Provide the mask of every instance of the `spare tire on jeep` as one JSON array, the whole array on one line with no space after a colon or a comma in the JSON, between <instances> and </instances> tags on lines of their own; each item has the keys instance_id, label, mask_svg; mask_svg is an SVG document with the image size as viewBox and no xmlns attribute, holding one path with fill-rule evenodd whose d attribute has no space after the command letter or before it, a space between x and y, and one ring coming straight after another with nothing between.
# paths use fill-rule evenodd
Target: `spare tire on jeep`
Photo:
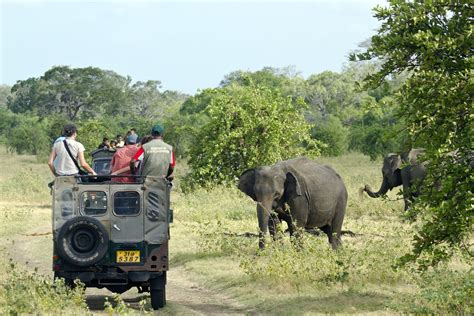
<instances>
[{"instance_id":1,"label":"spare tire on jeep","mask_svg":"<svg viewBox=\"0 0 474 316\"><path fill-rule=\"evenodd\" d=\"M96 263L102 259L107 252L109 240L109 236L104 226L95 218L83 216L78 216L66 221L59 231L56 242L59 256L70 263L79 266L88 266Z\"/></svg>"}]
</instances>

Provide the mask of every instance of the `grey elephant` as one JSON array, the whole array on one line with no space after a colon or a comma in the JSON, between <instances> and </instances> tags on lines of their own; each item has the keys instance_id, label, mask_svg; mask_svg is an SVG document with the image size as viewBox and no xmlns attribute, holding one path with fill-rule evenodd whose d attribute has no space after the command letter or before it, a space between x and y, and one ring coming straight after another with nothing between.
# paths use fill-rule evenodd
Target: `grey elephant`
<instances>
[{"instance_id":1,"label":"grey elephant","mask_svg":"<svg viewBox=\"0 0 474 316\"><path fill-rule=\"evenodd\" d=\"M268 228L273 229L271 215L273 209L278 217L287 221L289 227L290 235L293 235L295 225L304 229L319 228L327 234L330 245L335 249L341 244L341 231L347 203L348 194L343 180L331 167L319 164L305 157L302 157L276 163L275 165L258 167L244 171L239 179L238 188L257 202L257 213L259 228L259 248L263 249L265 245L265 236ZM286 212L286 204L290 210Z\"/></svg>"},{"instance_id":2,"label":"grey elephant","mask_svg":"<svg viewBox=\"0 0 474 316\"><path fill-rule=\"evenodd\" d=\"M422 182L426 175L426 162L420 162L420 156L424 153L424 149L418 148L402 154L389 153L384 159L382 169L383 180L379 190L375 193L367 183L363 189L371 198L376 198L381 196L396 187L402 185L403 187L403 195L405 210L409 208L414 198L419 195Z\"/></svg>"}]
</instances>

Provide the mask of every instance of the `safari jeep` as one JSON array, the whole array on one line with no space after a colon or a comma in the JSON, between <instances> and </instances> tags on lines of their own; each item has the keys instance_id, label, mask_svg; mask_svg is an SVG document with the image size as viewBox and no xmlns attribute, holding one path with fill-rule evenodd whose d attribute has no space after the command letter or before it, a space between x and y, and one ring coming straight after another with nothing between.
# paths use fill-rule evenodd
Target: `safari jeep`
<instances>
[{"instance_id":1,"label":"safari jeep","mask_svg":"<svg viewBox=\"0 0 474 316\"><path fill-rule=\"evenodd\" d=\"M76 278L82 281L86 287L106 288L117 293L122 293L135 286L141 292L149 291L151 295L151 304L154 309L162 308L166 302L165 286L168 267L168 254L169 224L172 219L172 210L170 210L170 185L167 180L155 177L134 177L134 183L119 183L115 177L90 177L90 181L85 181L88 176L56 177L53 192L53 267L55 278L64 278L67 284L73 285Z\"/></svg>"}]
</instances>

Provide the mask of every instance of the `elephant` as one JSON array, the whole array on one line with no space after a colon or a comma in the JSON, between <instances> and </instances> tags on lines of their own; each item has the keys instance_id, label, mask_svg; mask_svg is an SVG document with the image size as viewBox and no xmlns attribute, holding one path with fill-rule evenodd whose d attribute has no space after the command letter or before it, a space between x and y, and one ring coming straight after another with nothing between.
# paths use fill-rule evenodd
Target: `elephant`
<instances>
[{"instance_id":1,"label":"elephant","mask_svg":"<svg viewBox=\"0 0 474 316\"><path fill-rule=\"evenodd\" d=\"M398 186L403 185L403 192L404 206L405 212L410 207L415 197L419 196L422 182L426 175L426 162L420 162L419 156L424 153L424 149L420 148L412 149L408 152L400 155L400 154L391 153L385 156L383 163L382 170L383 180L380 189L375 193L367 183L363 189L370 197L375 198L379 197L385 194L390 190Z\"/></svg>"},{"instance_id":2,"label":"elephant","mask_svg":"<svg viewBox=\"0 0 474 316\"><path fill-rule=\"evenodd\" d=\"M244 171L239 178L238 188L244 193L257 202L257 214L259 229L259 248L263 249L265 245L265 236L269 227L271 234L274 229L268 222L276 224L271 218L272 210L276 212L276 216L288 222L290 235L293 235L295 226L305 229L319 228L328 236L328 240L334 250L341 245L341 233L348 197L347 191L343 180L331 167L319 164L305 157L300 157L280 162L269 166L261 166ZM289 211L285 208L287 204Z\"/></svg>"}]
</instances>

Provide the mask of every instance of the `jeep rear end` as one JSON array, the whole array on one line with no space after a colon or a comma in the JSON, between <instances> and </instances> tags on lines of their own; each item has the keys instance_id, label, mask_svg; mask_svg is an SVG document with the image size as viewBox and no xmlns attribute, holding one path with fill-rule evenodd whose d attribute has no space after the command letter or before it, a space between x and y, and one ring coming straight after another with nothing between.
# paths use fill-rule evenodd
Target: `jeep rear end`
<instances>
[{"instance_id":1,"label":"jeep rear end","mask_svg":"<svg viewBox=\"0 0 474 316\"><path fill-rule=\"evenodd\" d=\"M68 284L72 285L74 280L78 279L88 287L106 288L117 293L122 293L135 286L141 292L150 290L153 309L157 309L164 306L166 301L165 289L168 266L168 252L169 226L172 216L170 208L170 185L168 181L157 177L138 178L136 183L120 183L112 181L96 182L91 178L91 182L82 182L79 177L56 177L53 196L53 237L54 241L53 260L53 269L57 278L64 278Z\"/></svg>"}]
</instances>

